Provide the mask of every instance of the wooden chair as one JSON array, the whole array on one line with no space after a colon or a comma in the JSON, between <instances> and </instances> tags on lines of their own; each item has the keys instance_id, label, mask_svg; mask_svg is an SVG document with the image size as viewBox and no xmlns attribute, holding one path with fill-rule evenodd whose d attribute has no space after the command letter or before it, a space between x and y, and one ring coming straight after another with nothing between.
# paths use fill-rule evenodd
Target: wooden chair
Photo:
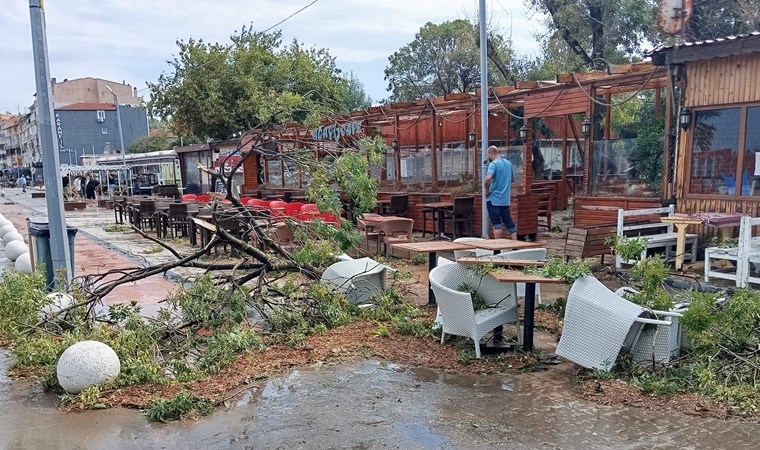
<instances>
[{"instance_id":1,"label":"wooden chair","mask_svg":"<svg viewBox=\"0 0 760 450\"><path fill-rule=\"evenodd\" d=\"M454 204L451 211L444 211L444 216L443 218L444 230L438 230L443 234L446 223L451 224L453 236L454 240L458 237L457 230L459 230L459 235L462 235L461 230L463 224L467 224L469 233L468 235L472 235L473 229L474 197L459 197L454 199Z\"/></svg>"},{"instance_id":2,"label":"wooden chair","mask_svg":"<svg viewBox=\"0 0 760 450\"><path fill-rule=\"evenodd\" d=\"M394 195L390 197L390 204L388 210L388 214L396 216L403 217L407 216L408 212L408 195Z\"/></svg>"}]
</instances>

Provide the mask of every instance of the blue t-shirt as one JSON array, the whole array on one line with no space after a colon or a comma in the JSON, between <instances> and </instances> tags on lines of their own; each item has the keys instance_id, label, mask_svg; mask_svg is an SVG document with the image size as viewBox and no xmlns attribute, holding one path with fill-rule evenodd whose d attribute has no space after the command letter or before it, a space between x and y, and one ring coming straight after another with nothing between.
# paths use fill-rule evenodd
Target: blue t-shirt
<instances>
[{"instance_id":1,"label":"blue t-shirt","mask_svg":"<svg viewBox=\"0 0 760 450\"><path fill-rule=\"evenodd\" d=\"M490 193L487 198L494 206L510 206L511 184L514 177L513 167L510 161L502 157L498 157L493 161L489 163L487 170L487 175L491 175Z\"/></svg>"}]
</instances>

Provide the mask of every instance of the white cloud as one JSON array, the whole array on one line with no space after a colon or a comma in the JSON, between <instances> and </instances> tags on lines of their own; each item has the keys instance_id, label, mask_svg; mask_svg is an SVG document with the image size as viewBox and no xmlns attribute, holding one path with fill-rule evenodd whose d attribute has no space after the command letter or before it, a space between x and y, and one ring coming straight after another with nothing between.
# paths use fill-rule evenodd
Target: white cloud
<instances>
[{"instance_id":1,"label":"white cloud","mask_svg":"<svg viewBox=\"0 0 760 450\"><path fill-rule=\"evenodd\" d=\"M226 41L232 32L251 22L256 30L266 29L307 4L310 0L162 0L133 0L129 2L107 2L100 0L50 1L45 2L51 74L58 79L91 76L126 81L139 89L167 69L166 61L176 52L175 40L193 38L208 41ZM280 26L285 42L295 38L307 45L328 48L342 69L356 72L372 97L378 99L386 96L383 70L391 53L412 40L419 28L428 22L439 22L473 15L477 8L476 0L321 0ZM0 81L0 111L22 109L30 104L35 90L28 3L24 0L5 0L0 15ZM511 34L518 52L532 54L539 48L531 33L541 27L540 20L528 15L521 1L488 0L492 18L506 34Z\"/></svg>"}]
</instances>

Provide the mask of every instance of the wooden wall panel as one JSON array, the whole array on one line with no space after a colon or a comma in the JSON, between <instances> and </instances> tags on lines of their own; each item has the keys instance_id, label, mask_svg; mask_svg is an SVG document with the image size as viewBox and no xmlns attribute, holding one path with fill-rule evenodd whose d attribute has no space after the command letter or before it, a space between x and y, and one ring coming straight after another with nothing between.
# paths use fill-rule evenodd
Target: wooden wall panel
<instances>
[{"instance_id":1,"label":"wooden wall panel","mask_svg":"<svg viewBox=\"0 0 760 450\"><path fill-rule=\"evenodd\" d=\"M685 102L687 107L696 107L760 101L760 58L760 54L736 56L694 62L687 64L687 83L685 95Z\"/></svg>"}]
</instances>

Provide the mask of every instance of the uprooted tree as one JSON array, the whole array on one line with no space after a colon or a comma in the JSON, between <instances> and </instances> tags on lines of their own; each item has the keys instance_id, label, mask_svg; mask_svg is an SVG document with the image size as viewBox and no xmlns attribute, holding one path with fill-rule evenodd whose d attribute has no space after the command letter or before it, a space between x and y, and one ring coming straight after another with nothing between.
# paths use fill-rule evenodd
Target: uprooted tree
<instances>
[{"instance_id":1,"label":"uprooted tree","mask_svg":"<svg viewBox=\"0 0 760 450\"><path fill-rule=\"evenodd\" d=\"M385 149L381 139L368 137L346 141L328 147L320 142L320 160L309 146L315 142L297 143L296 150L279 155L271 154L271 138L286 130L270 123L244 134L237 151L242 157L230 170L199 167L203 172L223 178L227 186L226 194L218 194L209 206L213 215L213 235L203 247L187 254L179 253L169 242L154 238L134 227L135 231L173 254L175 261L143 267L121 268L78 278L69 290L76 294L76 304L59 309L46 307L43 276L10 273L4 277L0 300L7 312L0 314L0 340L13 345L18 365L46 367L46 384L55 386L55 364L61 352L74 342L93 338L113 347L122 361L122 372L114 387L149 383L186 382L211 374L232 362L239 352L273 343L300 344L309 335L361 319L396 320L416 335L430 333L430 323L416 320L417 310L403 302L393 287L373 300L374 308L360 308L318 282L323 269L359 241L350 221L304 220L288 217L273 217L271 212L244 207L232 187L232 175L253 155L283 158L283 163L294 164L312 175L306 195L326 217L340 217L341 202L339 189L349 195L357 215L374 208L379 183L371 177L370 164L377 164ZM197 279L170 297L156 316L142 317L138 301L109 307L106 313L96 306L116 287L152 276L158 276L178 267L196 268L199 272ZM234 248L234 259L215 259L212 252L223 246ZM294 250L281 244L279 237L285 231L299 244ZM79 395L95 403L98 391ZM243 230L234 235L229 228ZM49 312L40 316L39 309Z\"/></svg>"}]
</instances>

